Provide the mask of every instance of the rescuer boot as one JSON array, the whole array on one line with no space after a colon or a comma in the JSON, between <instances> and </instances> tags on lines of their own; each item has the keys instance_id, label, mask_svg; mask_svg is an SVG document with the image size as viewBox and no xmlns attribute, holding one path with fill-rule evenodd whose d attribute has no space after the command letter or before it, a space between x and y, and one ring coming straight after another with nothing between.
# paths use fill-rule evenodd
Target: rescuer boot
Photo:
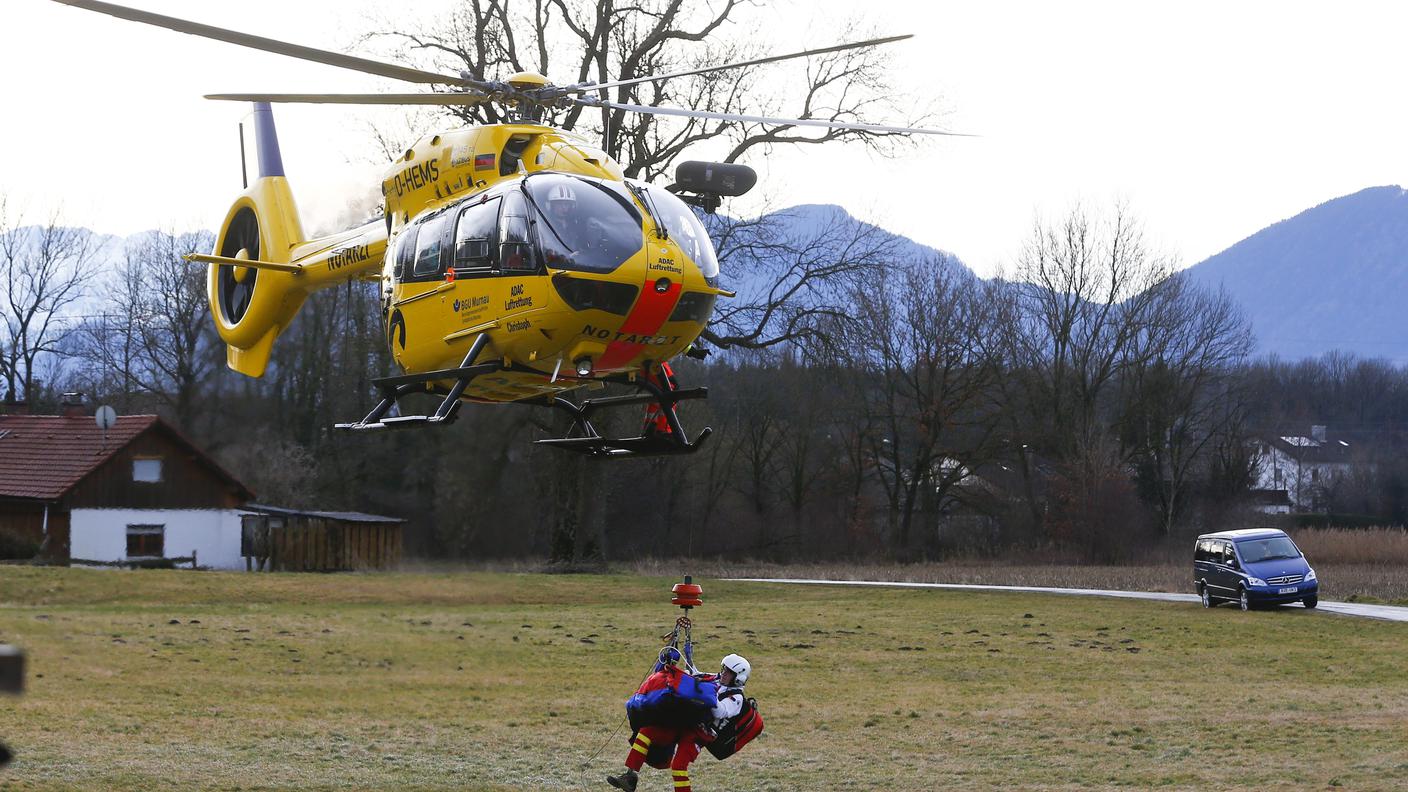
<instances>
[{"instance_id":1,"label":"rescuer boot","mask_svg":"<svg viewBox=\"0 0 1408 792\"><path fill-rule=\"evenodd\" d=\"M638 775L636 771L628 769L619 776L608 776L607 779L611 785L626 792L635 792L638 782Z\"/></svg>"}]
</instances>

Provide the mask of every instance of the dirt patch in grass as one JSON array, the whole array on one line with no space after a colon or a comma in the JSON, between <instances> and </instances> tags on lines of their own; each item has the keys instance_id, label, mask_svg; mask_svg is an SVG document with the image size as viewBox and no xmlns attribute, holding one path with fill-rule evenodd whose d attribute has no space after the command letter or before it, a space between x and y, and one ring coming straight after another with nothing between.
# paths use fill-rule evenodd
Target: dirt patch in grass
<instances>
[{"instance_id":1,"label":"dirt patch in grass","mask_svg":"<svg viewBox=\"0 0 1408 792\"><path fill-rule=\"evenodd\" d=\"M16 789L479 789L492 790L597 789L626 753L621 704L645 671L676 611L668 606L669 577L470 574L293 575L6 569L0 571L0 641L23 644L31 656L31 687L21 699L0 700L0 734L19 754L2 782ZM749 656L768 731L726 763L704 756L693 773L697 790L713 790L1267 788L1293 778L1307 787L1392 788L1407 786L1408 681L1401 672L1402 626L1287 609L1252 613L1179 604L965 592L804 588L703 580L706 605L696 612L701 666L733 650ZM641 789L667 790L668 774L648 774Z\"/></svg>"}]
</instances>

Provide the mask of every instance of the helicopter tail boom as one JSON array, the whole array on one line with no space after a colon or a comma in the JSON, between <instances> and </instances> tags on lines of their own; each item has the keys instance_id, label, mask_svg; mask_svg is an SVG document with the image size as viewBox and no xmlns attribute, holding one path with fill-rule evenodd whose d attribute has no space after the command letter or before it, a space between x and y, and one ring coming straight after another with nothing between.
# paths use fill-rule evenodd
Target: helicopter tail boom
<instances>
[{"instance_id":1,"label":"helicopter tail boom","mask_svg":"<svg viewBox=\"0 0 1408 792\"><path fill-rule=\"evenodd\" d=\"M349 231L313 240L305 236L296 203L284 172L272 115L267 104L255 104L259 177L234 202L222 225L211 255L191 256L192 260L209 264L208 296L217 329L227 347L228 367L254 378L264 374L275 339L290 324L310 292L348 281L380 266L388 238L384 221L376 220Z\"/></svg>"}]
</instances>

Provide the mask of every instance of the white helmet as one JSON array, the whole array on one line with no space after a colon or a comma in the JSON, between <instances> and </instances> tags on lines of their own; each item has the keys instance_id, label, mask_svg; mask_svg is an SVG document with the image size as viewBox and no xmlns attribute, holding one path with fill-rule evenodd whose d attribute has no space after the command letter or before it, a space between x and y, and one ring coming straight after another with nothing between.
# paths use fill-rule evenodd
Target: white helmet
<instances>
[{"instance_id":1,"label":"white helmet","mask_svg":"<svg viewBox=\"0 0 1408 792\"><path fill-rule=\"evenodd\" d=\"M571 185L564 182L554 185L549 192L548 201L550 206L561 202L568 205L574 205L576 201L576 197Z\"/></svg>"},{"instance_id":2,"label":"white helmet","mask_svg":"<svg viewBox=\"0 0 1408 792\"><path fill-rule=\"evenodd\" d=\"M729 654L722 659L721 664L721 672L726 669L735 673L735 683L739 686L744 686L749 678L751 671L751 665L746 659L739 655L735 654Z\"/></svg>"}]
</instances>

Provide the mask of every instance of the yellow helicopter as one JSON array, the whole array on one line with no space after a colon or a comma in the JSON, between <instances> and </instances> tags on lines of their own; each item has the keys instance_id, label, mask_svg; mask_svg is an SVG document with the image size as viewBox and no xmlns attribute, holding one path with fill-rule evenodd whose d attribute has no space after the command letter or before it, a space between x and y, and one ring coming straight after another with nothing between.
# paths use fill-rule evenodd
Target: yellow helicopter
<instances>
[{"instance_id":1,"label":"yellow helicopter","mask_svg":"<svg viewBox=\"0 0 1408 792\"><path fill-rule=\"evenodd\" d=\"M408 82L450 87L443 91L402 94L218 94L206 98L253 102L259 175L231 205L211 253L187 257L209 265L208 297L230 368L252 377L263 376L275 341L312 292L357 279L380 281L387 342L402 375L373 380L382 398L363 419L336 428L364 430L451 422L464 401L535 405L565 410L573 419L568 436L538 442L585 454L608 457L695 452L710 429L690 440L675 410L678 401L706 397L705 388L679 389L667 362L681 354L702 355L692 346L708 322L717 298L734 296L720 286L717 254L693 206L712 213L724 198L743 195L757 182L753 170L739 164L688 162L677 168L676 183L662 189L629 178L605 152L572 132L539 124L543 108L579 105L648 114L689 116L770 124L948 135L938 130L739 115L614 102L591 95L604 89L882 44L910 37L898 36L629 80L556 86L540 75L524 72L498 82L430 72L260 37L104 2L55 0L63 4L194 35ZM306 237L284 170L270 106L285 103L464 105L495 101L514 111L516 122L472 127L426 136L389 166L382 183L384 217L357 228L318 238ZM604 438L590 420L595 410L645 404L645 421L638 437ZM419 392L442 397L435 412L423 415L397 415L399 400ZM609 382L632 386L636 394L573 400L568 393Z\"/></svg>"}]
</instances>

